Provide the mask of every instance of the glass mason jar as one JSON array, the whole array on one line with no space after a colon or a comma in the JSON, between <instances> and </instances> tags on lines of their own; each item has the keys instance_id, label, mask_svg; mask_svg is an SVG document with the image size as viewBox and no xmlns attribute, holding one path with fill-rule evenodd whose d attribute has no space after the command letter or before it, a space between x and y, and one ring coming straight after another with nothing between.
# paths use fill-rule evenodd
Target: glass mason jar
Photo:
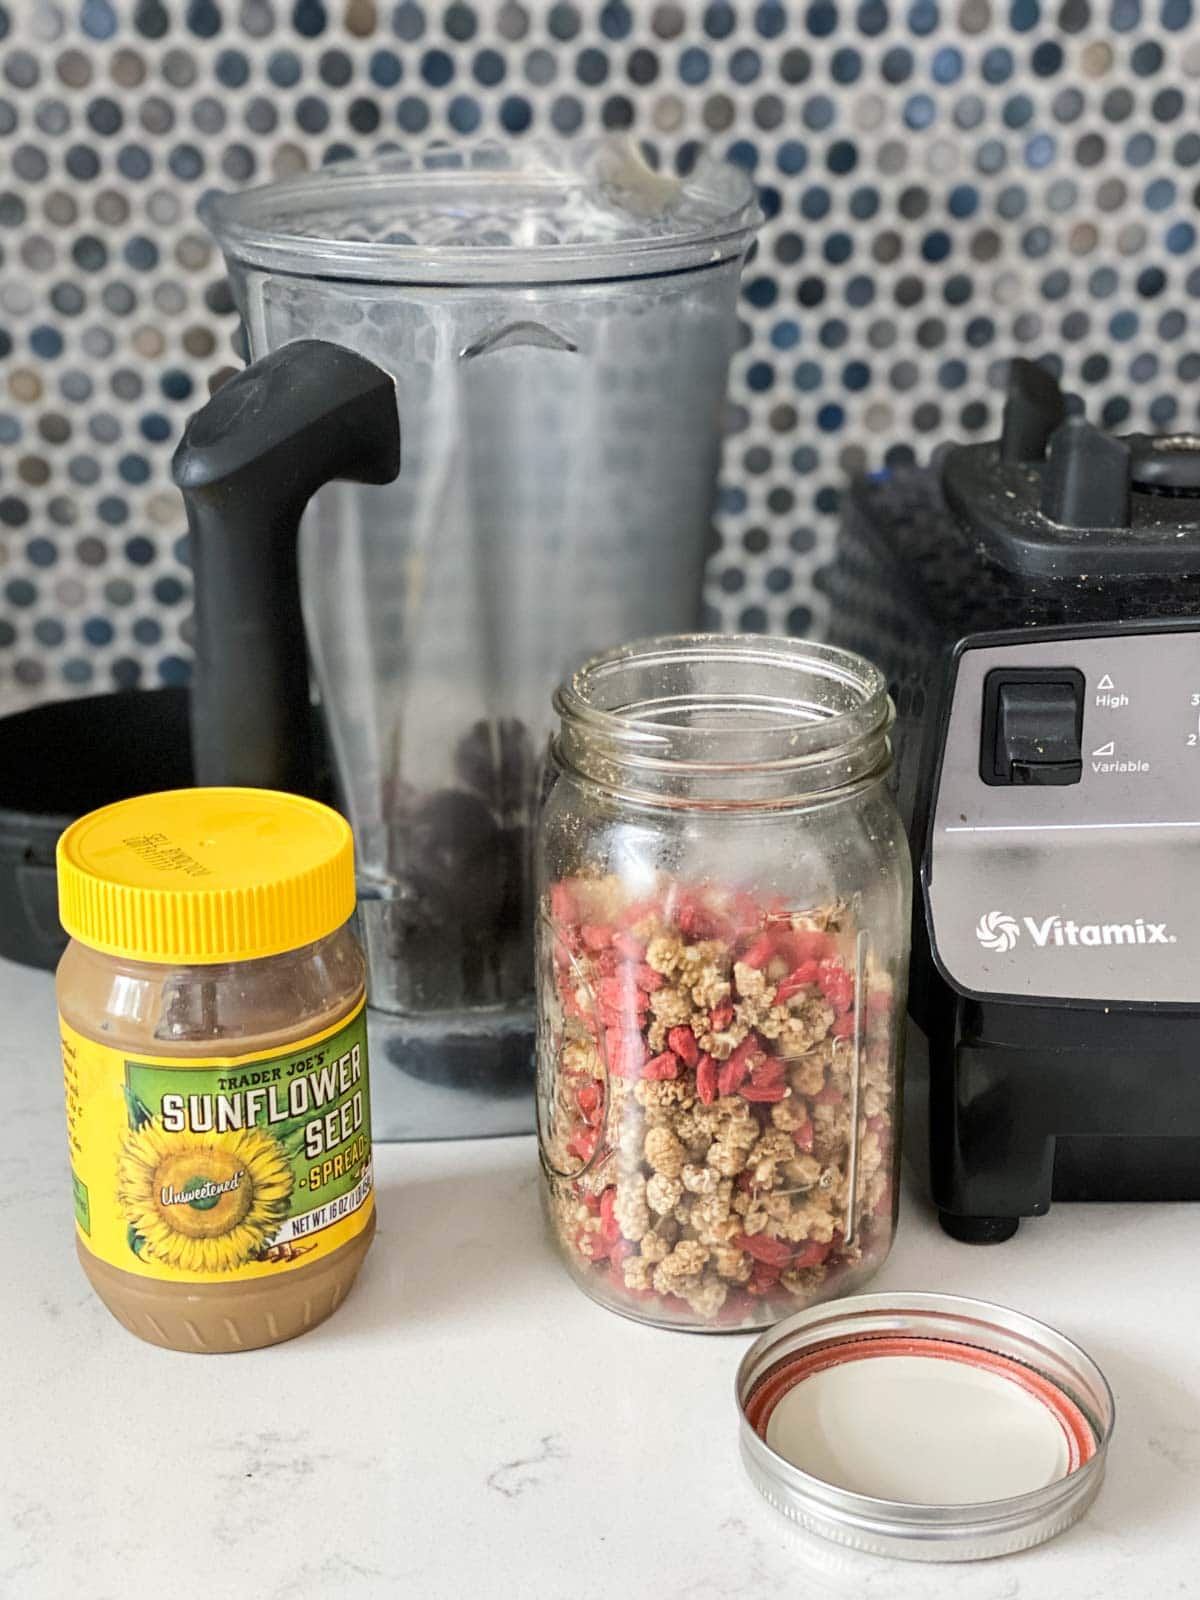
<instances>
[{"instance_id":1,"label":"glass mason jar","mask_svg":"<svg viewBox=\"0 0 1200 1600\"><path fill-rule=\"evenodd\" d=\"M882 675L862 657L830 647L781 638L693 635L642 642L594 658L557 691L559 723L540 828L538 958L538 1115L544 1198L559 1251L578 1284L603 1304L646 1322L689 1329L758 1328L822 1299L857 1290L887 1256L894 1228L911 873L907 842L888 787L892 709Z\"/></svg>"}]
</instances>

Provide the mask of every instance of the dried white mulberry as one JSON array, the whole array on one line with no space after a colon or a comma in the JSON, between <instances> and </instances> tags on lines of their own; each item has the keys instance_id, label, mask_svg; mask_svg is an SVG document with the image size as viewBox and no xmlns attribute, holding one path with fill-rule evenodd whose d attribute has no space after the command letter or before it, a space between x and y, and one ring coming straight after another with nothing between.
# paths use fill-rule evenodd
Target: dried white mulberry
<instances>
[{"instance_id":1,"label":"dried white mulberry","mask_svg":"<svg viewBox=\"0 0 1200 1600\"><path fill-rule=\"evenodd\" d=\"M670 1178L679 1178L685 1163L686 1153L680 1141L669 1127L657 1127L649 1130L646 1135L644 1148L645 1160L654 1171Z\"/></svg>"},{"instance_id":2,"label":"dried white mulberry","mask_svg":"<svg viewBox=\"0 0 1200 1600\"><path fill-rule=\"evenodd\" d=\"M677 1179L669 1178L658 1172L646 1182L646 1198L651 1209L661 1216L672 1212L678 1203L683 1193L683 1186Z\"/></svg>"},{"instance_id":3,"label":"dried white mulberry","mask_svg":"<svg viewBox=\"0 0 1200 1600\"><path fill-rule=\"evenodd\" d=\"M660 935L650 939L645 952L645 963L654 971L666 976L672 975L681 962L685 943L676 933Z\"/></svg>"},{"instance_id":4,"label":"dried white mulberry","mask_svg":"<svg viewBox=\"0 0 1200 1600\"><path fill-rule=\"evenodd\" d=\"M676 1276L688 1276L698 1274L710 1257L710 1249L698 1240L685 1240L680 1241L661 1264L661 1271Z\"/></svg>"},{"instance_id":5,"label":"dried white mulberry","mask_svg":"<svg viewBox=\"0 0 1200 1600\"><path fill-rule=\"evenodd\" d=\"M633 1242L639 1242L650 1227L650 1217L646 1194L646 1180L641 1174L618 1181L613 1209L616 1221L624 1237Z\"/></svg>"},{"instance_id":6,"label":"dried white mulberry","mask_svg":"<svg viewBox=\"0 0 1200 1600\"><path fill-rule=\"evenodd\" d=\"M625 1260L622 1267L623 1278L627 1288L637 1291L645 1291L652 1287L653 1264L648 1258L639 1255L630 1257Z\"/></svg>"},{"instance_id":7,"label":"dried white mulberry","mask_svg":"<svg viewBox=\"0 0 1200 1600\"><path fill-rule=\"evenodd\" d=\"M691 1193L698 1195L711 1195L717 1192L721 1182L721 1176L715 1168L705 1165L689 1164L684 1166L681 1175L683 1187Z\"/></svg>"},{"instance_id":8,"label":"dried white mulberry","mask_svg":"<svg viewBox=\"0 0 1200 1600\"><path fill-rule=\"evenodd\" d=\"M693 1013L693 1008L689 994L681 989L665 986L649 994L650 1008L656 1020L664 1024L669 1028L690 1023Z\"/></svg>"}]
</instances>

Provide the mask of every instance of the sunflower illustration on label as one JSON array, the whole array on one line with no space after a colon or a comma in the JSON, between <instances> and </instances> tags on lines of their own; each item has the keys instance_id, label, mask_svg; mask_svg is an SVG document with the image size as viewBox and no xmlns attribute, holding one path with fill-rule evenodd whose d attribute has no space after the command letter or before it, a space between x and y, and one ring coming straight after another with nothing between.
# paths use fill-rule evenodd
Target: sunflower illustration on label
<instances>
[{"instance_id":1,"label":"sunflower illustration on label","mask_svg":"<svg viewBox=\"0 0 1200 1600\"><path fill-rule=\"evenodd\" d=\"M129 1223L135 1253L188 1271L227 1272L260 1256L288 1215L295 1179L285 1149L273 1135L254 1128L227 1135L199 1135L169 1132L154 1117L127 1137L120 1162L118 1197Z\"/></svg>"},{"instance_id":2,"label":"sunflower illustration on label","mask_svg":"<svg viewBox=\"0 0 1200 1600\"><path fill-rule=\"evenodd\" d=\"M365 1024L361 1006L348 1020L279 1052L219 1060L135 1059L62 1028L76 1222L82 1244L101 1259L142 1276L196 1282L219 1282L270 1275L318 1260L360 1233L372 1218L373 1194Z\"/></svg>"}]
</instances>

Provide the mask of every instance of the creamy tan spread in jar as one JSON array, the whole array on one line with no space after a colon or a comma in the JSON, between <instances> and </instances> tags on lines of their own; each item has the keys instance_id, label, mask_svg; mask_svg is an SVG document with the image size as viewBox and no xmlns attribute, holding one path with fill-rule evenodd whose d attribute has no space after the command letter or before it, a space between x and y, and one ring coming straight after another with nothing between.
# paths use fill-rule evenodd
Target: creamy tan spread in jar
<instances>
[{"instance_id":1,"label":"creamy tan spread in jar","mask_svg":"<svg viewBox=\"0 0 1200 1600\"><path fill-rule=\"evenodd\" d=\"M375 1228L362 952L349 925L355 902L352 837L342 816L312 800L266 790L186 789L120 802L85 816L66 830L58 846L60 917L71 939L57 975L78 1254L99 1298L129 1330L152 1343L188 1351L225 1352L277 1344L329 1317L349 1291Z\"/></svg>"}]
</instances>

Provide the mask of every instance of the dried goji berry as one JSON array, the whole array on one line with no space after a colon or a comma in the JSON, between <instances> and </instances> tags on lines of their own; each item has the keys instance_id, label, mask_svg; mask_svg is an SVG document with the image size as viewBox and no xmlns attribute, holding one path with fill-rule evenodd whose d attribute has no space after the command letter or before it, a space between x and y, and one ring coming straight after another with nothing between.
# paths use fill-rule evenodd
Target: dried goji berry
<instances>
[{"instance_id":1,"label":"dried goji berry","mask_svg":"<svg viewBox=\"0 0 1200 1600\"><path fill-rule=\"evenodd\" d=\"M793 1130L793 1139L799 1149L804 1152L811 1152L814 1139L814 1128L811 1119L804 1122L801 1126Z\"/></svg>"},{"instance_id":2,"label":"dried goji berry","mask_svg":"<svg viewBox=\"0 0 1200 1600\"><path fill-rule=\"evenodd\" d=\"M646 1059L645 1045L639 1034L623 1032L619 1029L609 1028L605 1035L605 1046L609 1071L616 1077L633 1078L638 1075Z\"/></svg>"},{"instance_id":3,"label":"dried goji berry","mask_svg":"<svg viewBox=\"0 0 1200 1600\"><path fill-rule=\"evenodd\" d=\"M621 1231L615 1216L616 1186L609 1186L603 1191L600 1201L599 1213L601 1220L601 1233L607 1243L614 1244L621 1236Z\"/></svg>"},{"instance_id":4,"label":"dried goji berry","mask_svg":"<svg viewBox=\"0 0 1200 1600\"><path fill-rule=\"evenodd\" d=\"M818 1105L840 1105L844 1098L842 1092L831 1086L827 1085L812 1097L812 1103Z\"/></svg>"},{"instance_id":5,"label":"dried goji berry","mask_svg":"<svg viewBox=\"0 0 1200 1600\"><path fill-rule=\"evenodd\" d=\"M603 976L596 987L597 999L602 1006L630 1006L643 1012L648 1006L648 1002L629 979L628 969L622 972Z\"/></svg>"},{"instance_id":6,"label":"dried goji berry","mask_svg":"<svg viewBox=\"0 0 1200 1600\"><path fill-rule=\"evenodd\" d=\"M753 1257L756 1261L781 1269L790 1263L797 1247L788 1242L770 1237L765 1234L752 1235L740 1234L733 1240L737 1247Z\"/></svg>"},{"instance_id":7,"label":"dried goji berry","mask_svg":"<svg viewBox=\"0 0 1200 1600\"><path fill-rule=\"evenodd\" d=\"M792 1259L791 1266L793 1270L813 1267L824 1261L831 1246L814 1241L809 1241L802 1246L799 1251Z\"/></svg>"},{"instance_id":8,"label":"dried goji berry","mask_svg":"<svg viewBox=\"0 0 1200 1600\"><path fill-rule=\"evenodd\" d=\"M686 1066L694 1068L700 1059L700 1050L692 1028L688 1026L678 1026L669 1030L667 1037L668 1046Z\"/></svg>"},{"instance_id":9,"label":"dried goji berry","mask_svg":"<svg viewBox=\"0 0 1200 1600\"><path fill-rule=\"evenodd\" d=\"M552 885L550 891L550 904L551 916L561 933L565 933L569 925L578 923L578 909L573 891L566 882L561 881Z\"/></svg>"},{"instance_id":10,"label":"dried goji berry","mask_svg":"<svg viewBox=\"0 0 1200 1600\"><path fill-rule=\"evenodd\" d=\"M823 995L838 1012L848 1011L853 1004L855 988L854 976L846 970L841 958L828 958L819 963L819 983Z\"/></svg>"},{"instance_id":11,"label":"dried goji berry","mask_svg":"<svg viewBox=\"0 0 1200 1600\"><path fill-rule=\"evenodd\" d=\"M691 897L681 899L676 909L674 918L676 925L685 938L693 941L711 939L718 935L721 925L719 919L709 910L703 907Z\"/></svg>"},{"instance_id":12,"label":"dried goji berry","mask_svg":"<svg viewBox=\"0 0 1200 1600\"><path fill-rule=\"evenodd\" d=\"M735 1094L749 1073L749 1063L745 1060L738 1060L732 1057L720 1067L718 1075L718 1093L723 1097Z\"/></svg>"},{"instance_id":13,"label":"dried goji berry","mask_svg":"<svg viewBox=\"0 0 1200 1600\"><path fill-rule=\"evenodd\" d=\"M819 961L829 957L834 941L830 935L820 930L793 930L790 941L797 963L811 959Z\"/></svg>"},{"instance_id":14,"label":"dried goji berry","mask_svg":"<svg viewBox=\"0 0 1200 1600\"><path fill-rule=\"evenodd\" d=\"M887 1119L882 1115L874 1115L866 1119L866 1125L868 1130L878 1135L884 1133L888 1126Z\"/></svg>"},{"instance_id":15,"label":"dried goji berry","mask_svg":"<svg viewBox=\"0 0 1200 1600\"><path fill-rule=\"evenodd\" d=\"M718 1071L717 1062L706 1052L700 1058L696 1067L696 1081L697 1093L702 1102L707 1105L712 1104L718 1096Z\"/></svg>"},{"instance_id":16,"label":"dried goji berry","mask_svg":"<svg viewBox=\"0 0 1200 1600\"><path fill-rule=\"evenodd\" d=\"M720 1070L718 1082L721 1095L729 1095L736 1092L749 1074L750 1069L765 1053L757 1033L751 1031L732 1053Z\"/></svg>"},{"instance_id":17,"label":"dried goji berry","mask_svg":"<svg viewBox=\"0 0 1200 1600\"><path fill-rule=\"evenodd\" d=\"M781 1102L790 1092L785 1083L757 1084L751 1081L742 1085L738 1092L747 1102L768 1104Z\"/></svg>"},{"instance_id":18,"label":"dried goji berry","mask_svg":"<svg viewBox=\"0 0 1200 1600\"><path fill-rule=\"evenodd\" d=\"M785 1069L784 1062L778 1058L767 1057L752 1068L752 1081L761 1086L785 1082Z\"/></svg>"},{"instance_id":19,"label":"dried goji berry","mask_svg":"<svg viewBox=\"0 0 1200 1600\"><path fill-rule=\"evenodd\" d=\"M745 1287L748 1294L756 1296L765 1295L775 1288L778 1283L781 1273L781 1268L762 1262L756 1264Z\"/></svg>"},{"instance_id":20,"label":"dried goji berry","mask_svg":"<svg viewBox=\"0 0 1200 1600\"><path fill-rule=\"evenodd\" d=\"M599 1137L599 1129L585 1127L578 1129L567 1143L566 1150L585 1164L590 1161L594 1153Z\"/></svg>"},{"instance_id":21,"label":"dried goji berry","mask_svg":"<svg viewBox=\"0 0 1200 1600\"><path fill-rule=\"evenodd\" d=\"M830 1031L831 1036L838 1038L848 1038L853 1036L856 1028L856 1020L855 1013L851 1010L838 1017L831 1026Z\"/></svg>"},{"instance_id":22,"label":"dried goji berry","mask_svg":"<svg viewBox=\"0 0 1200 1600\"><path fill-rule=\"evenodd\" d=\"M740 959L743 964L758 969L765 965L776 951L776 939L771 933L763 933L756 937L742 954Z\"/></svg>"},{"instance_id":23,"label":"dried goji berry","mask_svg":"<svg viewBox=\"0 0 1200 1600\"><path fill-rule=\"evenodd\" d=\"M658 917L659 911L658 901L646 901L632 901L621 913L617 919L622 928L634 928L641 922L645 922L646 917Z\"/></svg>"},{"instance_id":24,"label":"dried goji berry","mask_svg":"<svg viewBox=\"0 0 1200 1600\"><path fill-rule=\"evenodd\" d=\"M643 993L626 982L621 976L604 977L597 986L596 995L597 1008L602 1022L608 1027L639 1027L648 1007L648 1001Z\"/></svg>"},{"instance_id":25,"label":"dried goji berry","mask_svg":"<svg viewBox=\"0 0 1200 1600\"><path fill-rule=\"evenodd\" d=\"M672 1051L666 1051L646 1062L642 1070L642 1077L647 1080L656 1081L676 1079L679 1073L679 1060Z\"/></svg>"},{"instance_id":26,"label":"dried goji berry","mask_svg":"<svg viewBox=\"0 0 1200 1600\"><path fill-rule=\"evenodd\" d=\"M769 1059L753 1067L748 1081L741 1086L738 1092L749 1102L771 1103L781 1101L788 1093L783 1063L777 1059Z\"/></svg>"},{"instance_id":27,"label":"dried goji berry","mask_svg":"<svg viewBox=\"0 0 1200 1600\"><path fill-rule=\"evenodd\" d=\"M727 912L734 925L741 928L751 929L763 922L771 920L772 913L770 909L764 910L764 906L748 891L742 890L734 893L727 903Z\"/></svg>"},{"instance_id":28,"label":"dried goji berry","mask_svg":"<svg viewBox=\"0 0 1200 1600\"><path fill-rule=\"evenodd\" d=\"M792 930L789 917L774 918L767 916L761 937L771 940L767 960L777 959L786 963L789 971L808 959L819 959L829 953L830 943L826 935L813 933L807 930ZM765 961L751 964L765 965Z\"/></svg>"},{"instance_id":29,"label":"dried goji berry","mask_svg":"<svg viewBox=\"0 0 1200 1600\"><path fill-rule=\"evenodd\" d=\"M746 1037L735 1049L728 1060L748 1061L752 1066L766 1056L766 1049L758 1033L751 1030Z\"/></svg>"},{"instance_id":30,"label":"dried goji berry","mask_svg":"<svg viewBox=\"0 0 1200 1600\"><path fill-rule=\"evenodd\" d=\"M578 1091L576 1097L577 1104L581 1113L589 1124L593 1124L598 1121L602 1106L602 1090L599 1084L593 1081L582 1086Z\"/></svg>"},{"instance_id":31,"label":"dried goji berry","mask_svg":"<svg viewBox=\"0 0 1200 1600\"><path fill-rule=\"evenodd\" d=\"M818 962L814 959L809 959L802 962L786 977L778 985L775 998L777 1003L782 1003L803 989L817 983L819 975Z\"/></svg>"},{"instance_id":32,"label":"dried goji berry","mask_svg":"<svg viewBox=\"0 0 1200 1600\"><path fill-rule=\"evenodd\" d=\"M626 931L616 933L612 941L612 945L615 952L625 960L637 963L642 962L645 952L645 942Z\"/></svg>"},{"instance_id":33,"label":"dried goji berry","mask_svg":"<svg viewBox=\"0 0 1200 1600\"><path fill-rule=\"evenodd\" d=\"M724 1032L728 1029L733 1019L734 1011L732 1001L726 999L717 1005L710 1011L710 1023L712 1030L716 1033Z\"/></svg>"}]
</instances>

